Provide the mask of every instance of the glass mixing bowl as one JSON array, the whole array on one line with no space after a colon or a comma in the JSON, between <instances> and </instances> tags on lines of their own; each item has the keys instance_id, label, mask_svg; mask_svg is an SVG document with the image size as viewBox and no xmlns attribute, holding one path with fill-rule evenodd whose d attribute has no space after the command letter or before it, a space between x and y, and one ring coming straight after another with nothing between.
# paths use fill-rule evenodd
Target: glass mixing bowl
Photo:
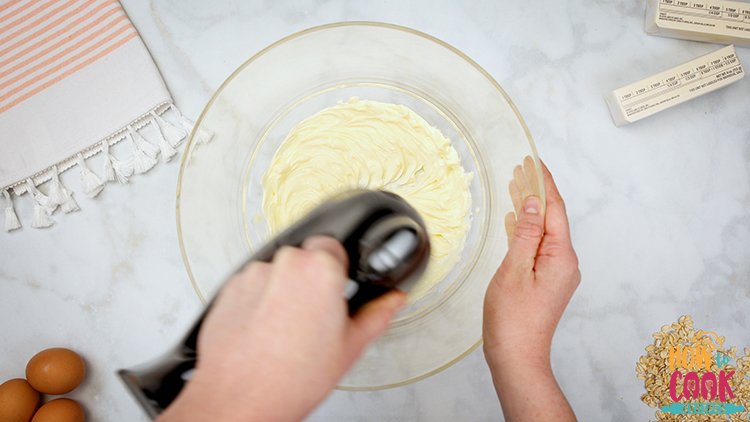
<instances>
[{"instance_id":1,"label":"glass mixing bowl","mask_svg":"<svg viewBox=\"0 0 750 422\"><path fill-rule=\"evenodd\" d=\"M461 158L463 168L475 175L469 186L472 198L471 223L459 264L425 294L413 299L392 323L386 334L373 343L339 384L341 390L371 390L399 386L425 378L453 364L481 344L483 299L487 286L508 249L503 217L514 208L508 190L515 166L521 164L526 156L532 156L541 170L534 144L518 111L501 87L477 64L457 50L435 38L407 28L378 23L354 22L327 25L305 30L274 43L247 61L220 86L201 114L185 150L179 176L177 198L177 226L185 264L196 291L204 303L213 296L228 276L266 241L266 223L263 219L261 178L273 156L293 126L314 113L352 98L406 105L449 138ZM201 142L195 133L214 133L210 142Z\"/></svg>"}]
</instances>

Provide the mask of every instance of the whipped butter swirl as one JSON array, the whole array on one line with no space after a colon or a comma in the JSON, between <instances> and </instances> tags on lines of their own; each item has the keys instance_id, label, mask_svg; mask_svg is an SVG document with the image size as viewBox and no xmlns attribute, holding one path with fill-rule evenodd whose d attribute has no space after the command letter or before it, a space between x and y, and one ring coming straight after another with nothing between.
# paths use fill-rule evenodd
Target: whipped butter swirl
<instances>
[{"instance_id":1,"label":"whipped butter swirl","mask_svg":"<svg viewBox=\"0 0 750 422\"><path fill-rule=\"evenodd\" d=\"M425 222L431 243L431 256L424 276L409 295L413 298L418 297L443 278L458 261L470 223L469 213L471 199L468 185L474 174L464 172L457 153L448 139L414 112L403 106L353 99L321 111L296 125L277 151L262 180L264 192L263 211L268 224L269 236L276 235L332 196L353 189L385 190L400 195L421 214Z\"/></svg>"}]
</instances>

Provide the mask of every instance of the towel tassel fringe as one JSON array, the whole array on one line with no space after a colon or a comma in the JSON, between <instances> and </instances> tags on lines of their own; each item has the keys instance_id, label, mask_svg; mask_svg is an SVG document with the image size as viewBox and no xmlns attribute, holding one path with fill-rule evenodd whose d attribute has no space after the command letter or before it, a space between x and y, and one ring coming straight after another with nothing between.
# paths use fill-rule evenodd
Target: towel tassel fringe
<instances>
[{"instance_id":1,"label":"towel tassel fringe","mask_svg":"<svg viewBox=\"0 0 750 422\"><path fill-rule=\"evenodd\" d=\"M162 160L166 162L170 161L173 156L178 152L165 138L162 132L161 128L158 124L154 118L150 121L152 121L157 128L157 134L159 142L159 146L161 150Z\"/></svg>"},{"instance_id":2,"label":"towel tassel fringe","mask_svg":"<svg viewBox=\"0 0 750 422\"><path fill-rule=\"evenodd\" d=\"M190 120L182 115L180 111L173 104L170 104L170 108L178 115L178 119L183 126L186 130L189 135L194 129L194 123ZM205 145L213 138L214 132L208 129L204 128L200 128L195 135L196 140L201 144Z\"/></svg>"},{"instance_id":3,"label":"towel tassel fringe","mask_svg":"<svg viewBox=\"0 0 750 422\"><path fill-rule=\"evenodd\" d=\"M116 180L116 176L113 163L114 157L109 154L109 143L107 139L101 142L102 152L104 156L103 173L104 181L112 181Z\"/></svg>"},{"instance_id":4,"label":"towel tassel fringe","mask_svg":"<svg viewBox=\"0 0 750 422\"><path fill-rule=\"evenodd\" d=\"M156 158L160 151L160 148L149 142L135 130L132 126L128 125L128 131L137 144L139 148L147 155L152 158Z\"/></svg>"},{"instance_id":5,"label":"towel tassel fringe","mask_svg":"<svg viewBox=\"0 0 750 422\"><path fill-rule=\"evenodd\" d=\"M6 190L2 192L6 199L5 218L5 231L9 231L21 228L21 224L15 212L12 200L9 192Z\"/></svg>"},{"instance_id":6,"label":"towel tassel fringe","mask_svg":"<svg viewBox=\"0 0 750 422\"><path fill-rule=\"evenodd\" d=\"M133 165L134 170L134 174L141 174L146 172L150 170L156 163L156 159L151 157L142 151L139 147L132 135L132 128L129 127L128 137L131 141L132 146L133 150L133 155L131 158Z\"/></svg>"},{"instance_id":7,"label":"towel tassel fringe","mask_svg":"<svg viewBox=\"0 0 750 422\"><path fill-rule=\"evenodd\" d=\"M153 111L150 112L151 116L157 123L166 139L172 147L178 146L183 139L187 137L187 134L181 129L177 127L166 121Z\"/></svg>"},{"instance_id":8,"label":"towel tassel fringe","mask_svg":"<svg viewBox=\"0 0 750 422\"><path fill-rule=\"evenodd\" d=\"M105 179L108 181L112 181L116 180L122 184L128 184L128 178L133 174L134 170L133 162L132 158L122 161L117 160L113 155L109 153L109 144L108 140L102 141L102 151L104 155L104 165Z\"/></svg>"},{"instance_id":9,"label":"towel tassel fringe","mask_svg":"<svg viewBox=\"0 0 750 422\"><path fill-rule=\"evenodd\" d=\"M173 102L171 105L170 103L170 109L177 114L179 122L180 122L185 129L188 134L191 133L194 127L194 123L189 119L183 116L181 112L174 106Z\"/></svg>"},{"instance_id":10,"label":"towel tassel fringe","mask_svg":"<svg viewBox=\"0 0 750 422\"><path fill-rule=\"evenodd\" d=\"M50 217L51 211L49 211L49 198L36 189L31 179L26 180L28 190L32 197L34 202L34 213L31 226L34 228L41 228L48 227L54 224L54 222Z\"/></svg>"},{"instance_id":11,"label":"towel tassel fringe","mask_svg":"<svg viewBox=\"0 0 750 422\"><path fill-rule=\"evenodd\" d=\"M80 168L80 177L83 193L87 195L88 198L96 197L103 189L103 181L86 166L85 161L82 154L80 152L77 156L77 162Z\"/></svg>"},{"instance_id":12,"label":"towel tassel fringe","mask_svg":"<svg viewBox=\"0 0 750 422\"><path fill-rule=\"evenodd\" d=\"M81 210L75 198L74 194L63 185L59 178L60 169L66 170L75 164L79 165L82 191L89 199L95 197L103 190L105 182L116 180L120 183L127 184L130 176L147 172L157 164L157 155L161 154L164 162L170 161L178 152L176 148L193 131L194 123L182 115L172 102L167 102L160 105L143 115L133 123L125 127L124 136L130 139L134 155L125 160L119 160L109 152L110 143L115 143L122 139L122 131L117 133L102 141L99 148L93 147L77 154L39 173L34 176L11 186L1 192L6 197L5 220L5 231L11 231L22 227L14 206L11 194L19 195L28 191L34 202L34 212L31 226L37 228L52 226L55 222L50 216L59 208L65 213ZM103 151L103 174L101 178L88 167L83 154L93 155ZM148 141L133 128L135 124L141 125L155 122L158 142ZM207 144L215 134L207 129L200 129L194 135L198 144ZM173 124L161 117L157 110L163 112L169 109L176 113L178 124ZM52 179L47 196L38 190L33 179L43 182Z\"/></svg>"},{"instance_id":13,"label":"towel tassel fringe","mask_svg":"<svg viewBox=\"0 0 750 422\"><path fill-rule=\"evenodd\" d=\"M53 166L52 173L52 182L49 193L49 200L52 205L60 205L63 212L68 213L80 210L80 208L73 197L73 193L63 186L59 179L59 172L57 166Z\"/></svg>"}]
</instances>

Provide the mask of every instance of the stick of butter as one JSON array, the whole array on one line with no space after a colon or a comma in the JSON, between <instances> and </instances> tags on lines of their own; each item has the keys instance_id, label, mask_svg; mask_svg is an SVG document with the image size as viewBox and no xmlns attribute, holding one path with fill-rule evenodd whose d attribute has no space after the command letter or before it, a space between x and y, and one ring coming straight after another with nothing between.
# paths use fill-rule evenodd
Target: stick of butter
<instances>
[{"instance_id":1,"label":"stick of butter","mask_svg":"<svg viewBox=\"0 0 750 422\"><path fill-rule=\"evenodd\" d=\"M645 26L645 30L647 34L698 41L722 44L732 44L743 47L750 47L750 3L746 3L734 1L714 0L688 1L680 0L649 0Z\"/></svg>"},{"instance_id":2,"label":"stick of butter","mask_svg":"<svg viewBox=\"0 0 750 422\"><path fill-rule=\"evenodd\" d=\"M744 71L736 54L734 46L730 45L652 76L618 89L605 96L611 115L617 127L633 122L694 98L723 87L744 78Z\"/></svg>"}]
</instances>

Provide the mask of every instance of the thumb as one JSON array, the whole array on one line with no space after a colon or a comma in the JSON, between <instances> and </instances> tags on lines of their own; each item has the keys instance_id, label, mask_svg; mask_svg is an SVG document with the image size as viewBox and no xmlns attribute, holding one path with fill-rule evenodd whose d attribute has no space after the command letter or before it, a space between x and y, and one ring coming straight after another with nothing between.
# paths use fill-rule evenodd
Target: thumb
<instances>
[{"instance_id":1,"label":"thumb","mask_svg":"<svg viewBox=\"0 0 750 422\"><path fill-rule=\"evenodd\" d=\"M529 271L533 268L538 249L544 233L544 217L541 211L541 201L539 197L533 195L526 198L520 210L512 241L507 254L506 259L511 266L521 271Z\"/></svg>"},{"instance_id":2,"label":"thumb","mask_svg":"<svg viewBox=\"0 0 750 422\"><path fill-rule=\"evenodd\" d=\"M387 293L363 305L353 316L349 326L346 338L346 347L350 365L356 360L368 344L387 330L388 326L398 310L402 308L405 304L407 295L402 291L397 289L393 289Z\"/></svg>"},{"instance_id":3,"label":"thumb","mask_svg":"<svg viewBox=\"0 0 750 422\"><path fill-rule=\"evenodd\" d=\"M339 241L332 237L319 235L315 235L310 237L309 237L301 244L301 248L307 250L323 250L329 254L341 264L346 272L349 268L349 258L345 249Z\"/></svg>"}]
</instances>

